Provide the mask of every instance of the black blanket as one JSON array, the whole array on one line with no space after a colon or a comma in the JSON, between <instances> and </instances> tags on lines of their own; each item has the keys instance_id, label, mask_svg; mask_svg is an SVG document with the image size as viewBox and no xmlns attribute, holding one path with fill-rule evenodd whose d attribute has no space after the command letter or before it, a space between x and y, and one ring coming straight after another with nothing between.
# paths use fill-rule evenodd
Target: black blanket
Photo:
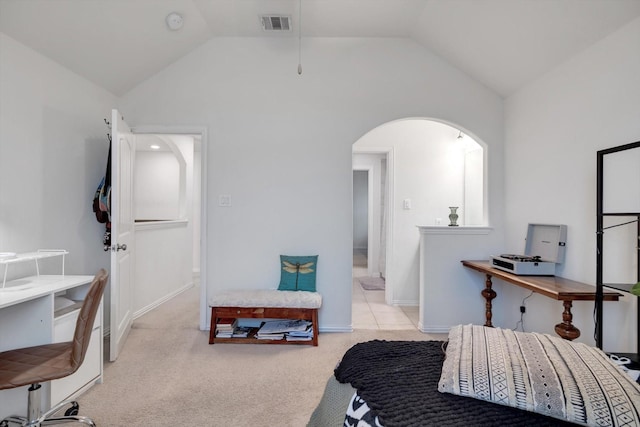
<instances>
[{"instance_id":1,"label":"black blanket","mask_svg":"<svg viewBox=\"0 0 640 427\"><path fill-rule=\"evenodd\" d=\"M520 426L524 427L539 426L576 426L573 424L538 414L471 398L442 393L438 392L438 383L445 354L443 341L385 341L375 340L355 345L346 352L334 373L337 380L342 383L350 383L378 417L385 427L404 426L463 426L502 427Z\"/></svg>"}]
</instances>

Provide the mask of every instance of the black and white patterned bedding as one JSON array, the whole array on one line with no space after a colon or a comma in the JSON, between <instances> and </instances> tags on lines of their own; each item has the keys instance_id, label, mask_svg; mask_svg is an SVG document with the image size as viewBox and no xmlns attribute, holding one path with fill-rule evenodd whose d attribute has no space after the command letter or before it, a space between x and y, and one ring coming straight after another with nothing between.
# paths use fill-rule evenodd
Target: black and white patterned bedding
<instances>
[{"instance_id":1,"label":"black and white patterned bedding","mask_svg":"<svg viewBox=\"0 0 640 427\"><path fill-rule=\"evenodd\" d=\"M375 340L355 345L346 352L334 373L336 380L342 383L350 383L357 391L358 397L348 411L350 415L345 417L344 426L353 427L381 426L390 427L409 427L414 426L463 427L529 427L574 426L574 424L518 409L467 397L438 392L438 385L445 356L443 347L446 343L442 341L385 341ZM360 406L364 401L370 408L369 413ZM366 419L359 419L357 414L366 414Z\"/></svg>"},{"instance_id":2,"label":"black and white patterned bedding","mask_svg":"<svg viewBox=\"0 0 640 427\"><path fill-rule=\"evenodd\" d=\"M383 427L383 426L377 415L372 411L362 397L355 391L350 401L347 410L344 423L344 427Z\"/></svg>"},{"instance_id":3,"label":"black and white patterned bedding","mask_svg":"<svg viewBox=\"0 0 640 427\"><path fill-rule=\"evenodd\" d=\"M453 328L448 341L371 341L357 344L346 352L334 373L336 380L355 389L344 420L344 427L442 426L486 427L497 426L561 426L586 425L631 427L640 425L640 387L598 349L542 334L518 333L511 331L467 325ZM506 341L495 334L509 336ZM477 334L471 338L473 328Z\"/></svg>"}]
</instances>

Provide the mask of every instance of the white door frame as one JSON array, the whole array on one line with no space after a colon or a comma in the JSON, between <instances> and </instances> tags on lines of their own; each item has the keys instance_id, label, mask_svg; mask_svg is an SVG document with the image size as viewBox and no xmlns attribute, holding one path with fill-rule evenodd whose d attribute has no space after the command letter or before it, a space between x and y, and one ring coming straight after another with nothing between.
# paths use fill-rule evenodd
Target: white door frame
<instances>
[{"instance_id":1,"label":"white door frame","mask_svg":"<svg viewBox=\"0 0 640 427\"><path fill-rule=\"evenodd\" d=\"M201 199L200 208L201 212L200 225L200 305L199 326L200 330L205 330L209 326L207 322L208 311L207 296L207 240L208 221L207 212L207 175L208 153L209 149L207 128L203 126L163 126L145 125L141 126L132 127L132 132L139 134L163 134L186 135L200 135L201 139Z\"/></svg>"},{"instance_id":2,"label":"white door frame","mask_svg":"<svg viewBox=\"0 0 640 427\"><path fill-rule=\"evenodd\" d=\"M385 201L384 207L387 221L386 226L385 259L386 268L385 269L386 274L385 281L385 302L390 305L394 304L393 289L395 274L392 267L393 265L393 234L394 224L393 207L395 204L394 197L394 151L393 147L353 147L352 154L352 170L357 170L353 165L353 154L385 154L387 159L387 167L386 171L387 177L386 182L388 198ZM371 193L369 193L370 202L371 204ZM353 200L353 187L352 189L352 202ZM383 248L381 244L379 249ZM371 185L369 189L371 192Z\"/></svg>"}]
</instances>

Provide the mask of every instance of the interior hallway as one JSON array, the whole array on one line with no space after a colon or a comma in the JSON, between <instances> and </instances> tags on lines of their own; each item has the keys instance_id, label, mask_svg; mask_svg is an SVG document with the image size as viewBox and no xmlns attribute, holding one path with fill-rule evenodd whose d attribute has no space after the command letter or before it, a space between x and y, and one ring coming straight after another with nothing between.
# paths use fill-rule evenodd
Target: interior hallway
<instances>
[{"instance_id":1,"label":"interior hallway","mask_svg":"<svg viewBox=\"0 0 640 427\"><path fill-rule=\"evenodd\" d=\"M385 301L385 290L365 290L357 279L359 277L367 276L367 265L366 252L354 250L353 256L352 285L352 324L354 329L400 330L406 329L417 330L419 314L419 307L400 307L387 305Z\"/></svg>"}]
</instances>

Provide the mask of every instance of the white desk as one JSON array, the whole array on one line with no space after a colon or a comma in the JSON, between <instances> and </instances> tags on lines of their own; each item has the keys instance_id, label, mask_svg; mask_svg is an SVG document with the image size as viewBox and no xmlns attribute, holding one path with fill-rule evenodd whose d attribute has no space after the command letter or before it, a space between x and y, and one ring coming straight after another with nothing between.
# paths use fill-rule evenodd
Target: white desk
<instances>
[{"instance_id":1,"label":"white desk","mask_svg":"<svg viewBox=\"0 0 640 427\"><path fill-rule=\"evenodd\" d=\"M5 288L0 290L0 351L55 342L64 342L72 339L80 306L90 286L93 276L65 275L40 275L8 281ZM97 314L87 354L83 363L76 373L68 377L53 381L49 384L43 384L43 408L47 408L71 397L79 395L96 383L101 382L103 369L102 305ZM27 386L14 389L0 391L0 419L12 414L25 415L27 403ZM54 311L55 296L62 296L79 303L65 310Z\"/></svg>"}]
</instances>

